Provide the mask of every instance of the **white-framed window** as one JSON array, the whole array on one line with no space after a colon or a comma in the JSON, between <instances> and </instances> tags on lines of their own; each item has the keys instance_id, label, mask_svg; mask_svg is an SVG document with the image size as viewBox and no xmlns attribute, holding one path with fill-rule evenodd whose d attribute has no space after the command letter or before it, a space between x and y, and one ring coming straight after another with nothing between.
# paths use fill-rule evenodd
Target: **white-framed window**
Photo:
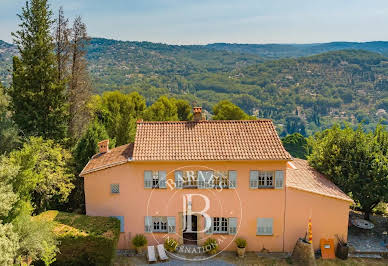
<instances>
[{"instance_id":1,"label":"white-framed window","mask_svg":"<svg viewBox=\"0 0 388 266\"><path fill-rule=\"evenodd\" d=\"M237 232L237 218L235 217L228 217L230 218L222 217L211 217L209 223L210 221L210 226L206 232L206 234L224 234L235 235Z\"/></svg>"},{"instance_id":2,"label":"white-framed window","mask_svg":"<svg viewBox=\"0 0 388 266\"><path fill-rule=\"evenodd\" d=\"M153 171L147 170L145 171L144 172L144 187L147 188L166 188L166 171Z\"/></svg>"},{"instance_id":3,"label":"white-framed window","mask_svg":"<svg viewBox=\"0 0 388 266\"><path fill-rule=\"evenodd\" d=\"M274 188L274 181L275 171L267 171L251 170L250 173L250 188Z\"/></svg>"},{"instance_id":4,"label":"white-framed window","mask_svg":"<svg viewBox=\"0 0 388 266\"><path fill-rule=\"evenodd\" d=\"M213 232L216 233L227 234L228 232L228 219L224 217L214 217L213 220Z\"/></svg>"},{"instance_id":5,"label":"white-framed window","mask_svg":"<svg viewBox=\"0 0 388 266\"><path fill-rule=\"evenodd\" d=\"M149 232L174 233L176 228L176 226L175 217L159 216L146 216L145 219L145 232Z\"/></svg>"},{"instance_id":6,"label":"white-framed window","mask_svg":"<svg viewBox=\"0 0 388 266\"><path fill-rule=\"evenodd\" d=\"M119 194L120 192L120 188L119 184L112 184L110 185L111 191L111 193L114 194Z\"/></svg>"},{"instance_id":7,"label":"white-framed window","mask_svg":"<svg viewBox=\"0 0 388 266\"><path fill-rule=\"evenodd\" d=\"M192 170L186 171L180 170L174 172L176 188L196 188L200 189L213 188L229 188L234 189L237 185L237 171L233 170L225 171L219 171L215 172L210 170L200 170L196 171Z\"/></svg>"}]
</instances>

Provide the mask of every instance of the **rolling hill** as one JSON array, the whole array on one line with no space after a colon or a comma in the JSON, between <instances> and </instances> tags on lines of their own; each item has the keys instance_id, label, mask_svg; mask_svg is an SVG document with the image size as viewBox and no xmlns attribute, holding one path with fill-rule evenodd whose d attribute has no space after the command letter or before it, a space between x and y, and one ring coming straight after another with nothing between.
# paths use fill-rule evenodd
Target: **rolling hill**
<instances>
[{"instance_id":1,"label":"rolling hill","mask_svg":"<svg viewBox=\"0 0 388 266\"><path fill-rule=\"evenodd\" d=\"M282 44L263 45L245 44L173 45L145 42L131 42L92 38L87 57L96 93L117 89L125 92L138 91L146 97L149 104L161 95L166 94L194 102L209 110L218 100L229 99L250 114L274 119L282 134L297 132L309 134L338 122L346 122L354 125L363 121L367 127L373 127L377 122L388 123L388 42L352 43L341 42L321 44L288 45ZM0 79L7 84L11 80L8 70L11 65L11 58L16 52L15 46L0 41Z\"/></svg>"}]
</instances>

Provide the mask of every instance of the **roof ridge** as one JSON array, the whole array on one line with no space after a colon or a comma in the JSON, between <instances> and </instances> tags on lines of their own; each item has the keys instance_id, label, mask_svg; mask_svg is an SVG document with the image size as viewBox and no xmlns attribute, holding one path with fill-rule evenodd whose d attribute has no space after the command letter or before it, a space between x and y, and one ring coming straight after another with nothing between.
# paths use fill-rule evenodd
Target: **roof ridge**
<instances>
[{"instance_id":1,"label":"roof ridge","mask_svg":"<svg viewBox=\"0 0 388 266\"><path fill-rule=\"evenodd\" d=\"M211 120L191 121L137 121L137 124L175 124L194 123L233 123L252 122L271 122L273 123L272 119L262 118L258 118L260 119L250 120Z\"/></svg>"}]
</instances>

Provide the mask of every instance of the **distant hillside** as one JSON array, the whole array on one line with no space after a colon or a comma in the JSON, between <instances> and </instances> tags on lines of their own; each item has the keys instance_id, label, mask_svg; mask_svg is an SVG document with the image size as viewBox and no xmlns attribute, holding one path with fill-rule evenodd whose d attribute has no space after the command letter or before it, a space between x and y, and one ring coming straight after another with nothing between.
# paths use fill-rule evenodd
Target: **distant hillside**
<instances>
[{"instance_id":1,"label":"distant hillside","mask_svg":"<svg viewBox=\"0 0 388 266\"><path fill-rule=\"evenodd\" d=\"M4 41L0 40L0 81L7 83L10 81L11 77L10 73L10 69L12 64L12 58L16 53L17 55L17 50L15 46Z\"/></svg>"},{"instance_id":2,"label":"distant hillside","mask_svg":"<svg viewBox=\"0 0 388 266\"><path fill-rule=\"evenodd\" d=\"M281 58L291 58L314 55L330 51L349 49L364 50L379 53L388 57L388 42L380 41L376 41L374 42L334 42L328 43L306 44L240 44L218 43L206 45L207 48L242 53L248 53L257 55L267 59L270 58L274 59Z\"/></svg>"},{"instance_id":3,"label":"distant hillside","mask_svg":"<svg viewBox=\"0 0 388 266\"><path fill-rule=\"evenodd\" d=\"M160 44L147 42L127 42L95 38L91 42L87 56L96 94L109 90L120 90L124 92L138 91L146 97L148 104L165 94L186 99L193 103L201 105L209 111L216 102L225 99L229 99L250 114L274 119L279 129L283 134L297 132L309 134L338 122L345 122L355 125L362 121L369 127L374 126L377 122L388 123L388 60L386 56L388 49L388 42L311 44L301 45L261 45L215 44L203 46L184 46ZM0 41L0 74L2 81L10 81L10 76L6 69L11 67L11 56L16 53L15 47ZM279 57L297 57L282 59L269 59ZM310 54L325 52L311 57ZM298 57L306 54L310 56Z\"/></svg>"}]
</instances>

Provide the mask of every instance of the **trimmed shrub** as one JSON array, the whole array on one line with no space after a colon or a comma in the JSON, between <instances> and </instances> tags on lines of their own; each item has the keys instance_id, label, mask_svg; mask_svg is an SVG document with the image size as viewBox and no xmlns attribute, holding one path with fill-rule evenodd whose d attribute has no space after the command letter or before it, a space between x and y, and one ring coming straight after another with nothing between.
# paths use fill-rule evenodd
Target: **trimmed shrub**
<instances>
[{"instance_id":1,"label":"trimmed shrub","mask_svg":"<svg viewBox=\"0 0 388 266\"><path fill-rule=\"evenodd\" d=\"M60 251L56 257L56 261L51 265L110 265L114 256L120 233L120 222L117 218L101 217L96 217L56 211L47 211L36 217L38 218L54 222L54 232L57 238L60 243L58 247Z\"/></svg>"},{"instance_id":2,"label":"trimmed shrub","mask_svg":"<svg viewBox=\"0 0 388 266\"><path fill-rule=\"evenodd\" d=\"M132 244L136 247L143 247L147 244L147 240L145 236L141 234L136 234L134 238L132 240Z\"/></svg>"},{"instance_id":3,"label":"trimmed shrub","mask_svg":"<svg viewBox=\"0 0 388 266\"><path fill-rule=\"evenodd\" d=\"M174 239L172 238L168 238L165 240L164 247L168 252L175 252L178 246L178 242Z\"/></svg>"},{"instance_id":4,"label":"trimmed shrub","mask_svg":"<svg viewBox=\"0 0 388 266\"><path fill-rule=\"evenodd\" d=\"M218 243L216 239L212 238L209 238L204 242L203 247L204 251L206 251L209 255L213 255L217 253L218 245Z\"/></svg>"},{"instance_id":5,"label":"trimmed shrub","mask_svg":"<svg viewBox=\"0 0 388 266\"><path fill-rule=\"evenodd\" d=\"M247 245L247 241L245 239L241 238L237 238L235 241L236 244L238 248L245 248Z\"/></svg>"}]
</instances>

